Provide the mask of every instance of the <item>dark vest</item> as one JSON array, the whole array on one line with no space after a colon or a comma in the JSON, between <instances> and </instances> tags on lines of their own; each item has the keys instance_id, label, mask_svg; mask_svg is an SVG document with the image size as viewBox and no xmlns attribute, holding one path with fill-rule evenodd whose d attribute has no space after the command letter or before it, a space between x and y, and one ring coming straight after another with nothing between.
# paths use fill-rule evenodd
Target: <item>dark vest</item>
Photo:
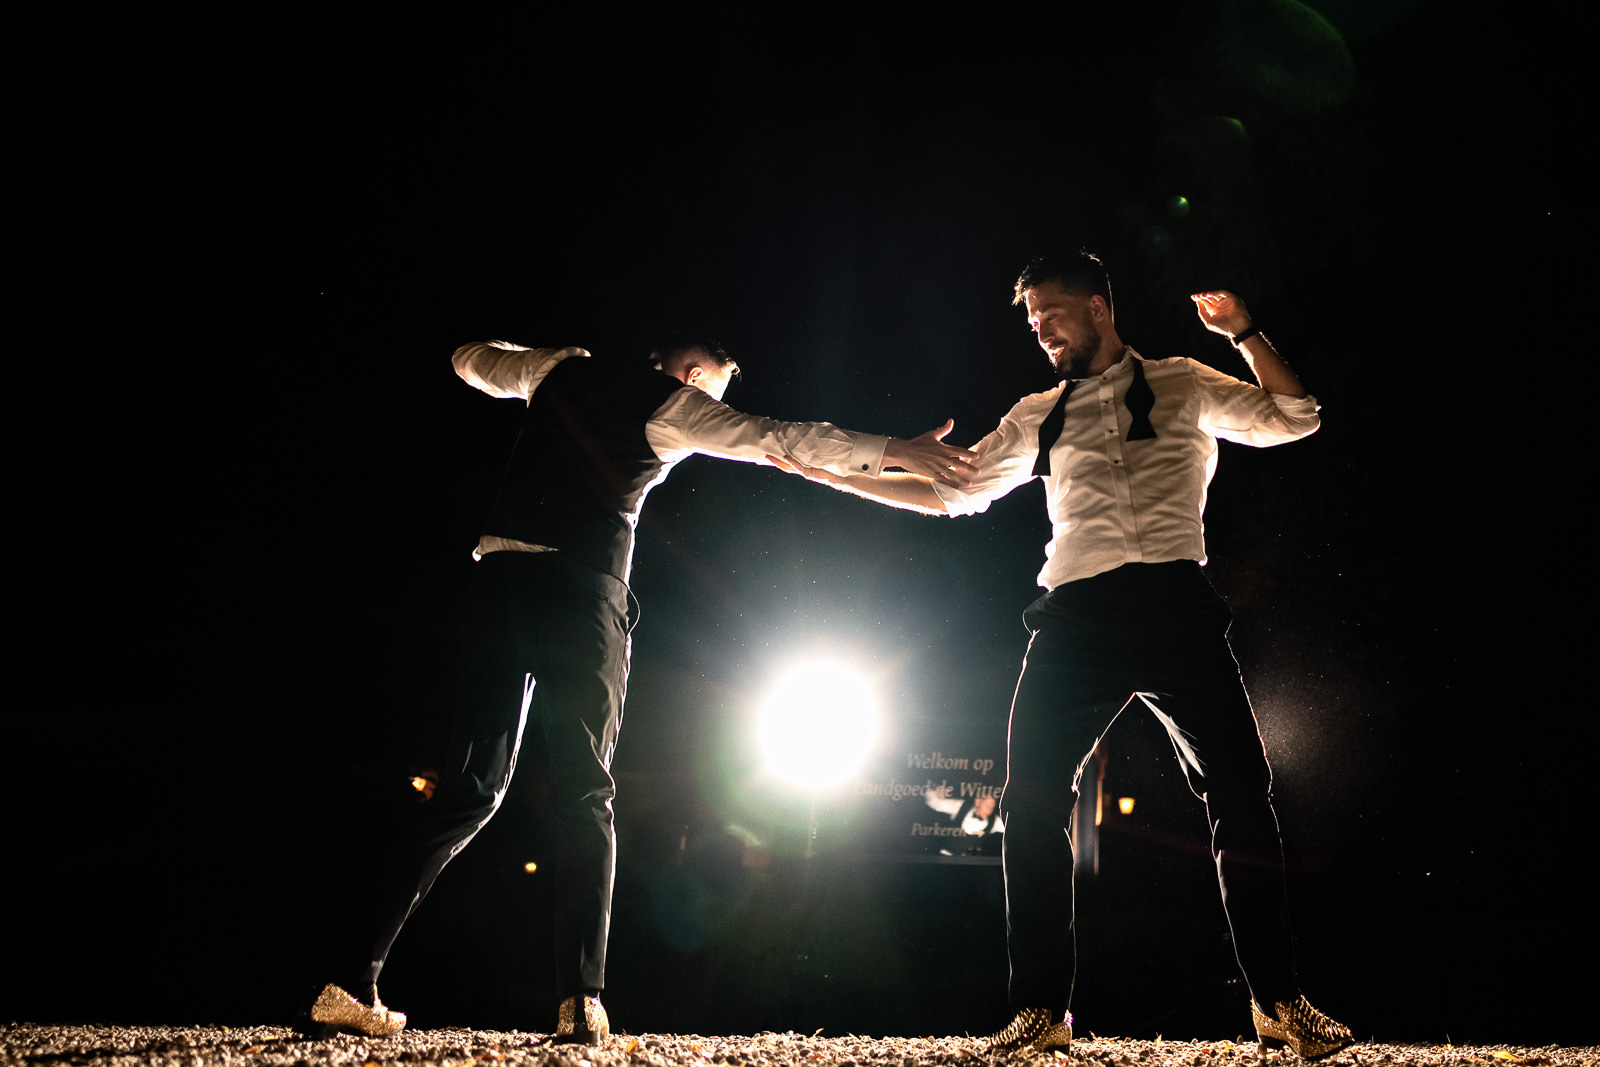
<instances>
[{"instance_id":1,"label":"dark vest","mask_svg":"<svg viewBox=\"0 0 1600 1067\"><path fill-rule=\"evenodd\" d=\"M664 465L648 445L644 431L650 416L684 383L644 365L637 369L608 366L591 357L569 357L558 364L535 390L526 412L492 512L485 529L488 534L557 549L577 561L626 582L631 561L635 524L647 490Z\"/></svg>"}]
</instances>

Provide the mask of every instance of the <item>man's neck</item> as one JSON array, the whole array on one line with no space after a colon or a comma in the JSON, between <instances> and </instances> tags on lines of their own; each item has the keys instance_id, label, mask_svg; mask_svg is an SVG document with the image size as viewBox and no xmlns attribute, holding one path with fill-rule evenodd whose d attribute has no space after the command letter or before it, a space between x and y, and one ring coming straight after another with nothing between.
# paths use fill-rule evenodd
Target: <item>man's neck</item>
<instances>
[{"instance_id":1,"label":"man's neck","mask_svg":"<svg viewBox=\"0 0 1600 1067\"><path fill-rule=\"evenodd\" d=\"M1090 364L1085 377L1097 377L1113 367L1123 359L1126 347L1114 331L1102 336L1101 347Z\"/></svg>"}]
</instances>

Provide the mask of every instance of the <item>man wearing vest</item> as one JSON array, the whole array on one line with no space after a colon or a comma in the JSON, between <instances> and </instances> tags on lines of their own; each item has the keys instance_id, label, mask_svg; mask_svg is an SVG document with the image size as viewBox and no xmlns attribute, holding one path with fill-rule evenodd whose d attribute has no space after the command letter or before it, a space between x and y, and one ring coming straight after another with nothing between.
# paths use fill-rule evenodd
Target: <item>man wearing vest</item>
<instances>
[{"instance_id":1,"label":"man wearing vest","mask_svg":"<svg viewBox=\"0 0 1600 1067\"><path fill-rule=\"evenodd\" d=\"M979 474L964 488L910 475L849 478L792 464L799 473L885 504L934 514L969 515L1035 477L1043 477L1053 534L1038 581L1048 592L1023 613L1031 638L1011 710L1003 840L1012 1023L989 1039L989 1048L1065 1048L1071 1041L1070 1001L1075 968L1070 823L1081 771L1118 712L1136 698L1163 722L1193 791L1205 802L1222 894L1238 960L1250 990L1252 1019L1263 1044L1288 1045L1308 1060L1349 1045L1351 1032L1314 1008L1300 994L1294 969L1278 826L1270 801L1270 773L1257 725L1225 636L1232 616L1204 577L1203 507L1217 456L1217 438L1263 447L1301 438L1319 428L1318 405L1252 322L1242 300L1224 291L1192 296L1206 328L1229 338L1256 378L1252 386L1189 359L1145 360L1122 342L1115 327L1109 282L1099 258L1081 253L1035 259L1017 280L1014 293L1061 383L1020 401L976 448Z\"/></svg>"},{"instance_id":2,"label":"man wearing vest","mask_svg":"<svg viewBox=\"0 0 1600 1067\"><path fill-rule=\"evenodd\" d=\"M531 349L501 342L463 346L452 357L458 376L489 395L526 401L522 427L476 555L480 560L463 614L463 660L446 763L408 843L387 857L365 916L350 917L348 954L302 1015L303 1030L385 1036L405 1027L405 1015L387 1009L378 998L376 980L400 928L446 863L488 822L506 793L526 726L531 726L532 749L549 764L559 841L556 864L557 1042L599 1044L610 1032L601 1004L615 856L610 766L622 715L635 604L628 585L635 529L646 494L694 452L758 463L783 454L825 471L873 476L892 465L955 487L972 475L972 452L942 443L950 424L909 441L848 432L826 423L790 423L744 415L719 402L738 367L715 342L695 341L667 345L634 368L606 365L579 348Z\"/></svg>"}]
</instances>

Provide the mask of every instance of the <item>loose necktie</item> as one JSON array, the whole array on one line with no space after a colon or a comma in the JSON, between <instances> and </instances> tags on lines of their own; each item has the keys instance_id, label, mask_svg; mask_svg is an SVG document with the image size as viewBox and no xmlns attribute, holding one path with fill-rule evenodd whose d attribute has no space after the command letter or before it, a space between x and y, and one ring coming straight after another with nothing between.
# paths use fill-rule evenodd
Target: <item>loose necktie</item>
<instances>
[{"instance_id":1,"label":"loose necktie","mask_svg":"<svg viewBox=\"0 0 1600 1067\"><path fill-rule=\"evenodd\" d=\"M1130 425L1124 440L1131 441L1157 438L1157 434L1150 420L1155 398L1146 380L1139 359L1133 359L1132 377L1123 402L1130 413ZM1049 452L1064 430L1066 402L1077 382L1070 379L1065 382L1057 401L1040 425L1038 433L1038 452L1033 470L1035 476L1047 476L1050 472Z\"/></svg>"},{"instance_id":2,"label":"loose necktie","mask_svg":"<svg viewBox=\"0 0 1600 1067\"><path fill-rule=\"evenodd\" d=\"M1076 384L1074 380L1068 379L1064 383L1057 401L1040 425L1038 433L1038 452L1033 470L1034 476L1047 476L1050 471L1050 451L1063 430L1065 417L1064 411L1065 405Z\"/></svg>"},{"instance_id":3,"label":"loose necktie","mask_svg":"<svg viewBox=\"0 0 1600 1067\"><path fill-rule=\"evenodd\" d=\"M1153 392L1147 383L1139 360L1133 359L1133 377L1125 395L1124 402L1131 416L1130 425L1125 440L1129 441L1147 439L1154 439L1157 435L1149 418L1155 401Z\"/></svg>"}]
</instances>

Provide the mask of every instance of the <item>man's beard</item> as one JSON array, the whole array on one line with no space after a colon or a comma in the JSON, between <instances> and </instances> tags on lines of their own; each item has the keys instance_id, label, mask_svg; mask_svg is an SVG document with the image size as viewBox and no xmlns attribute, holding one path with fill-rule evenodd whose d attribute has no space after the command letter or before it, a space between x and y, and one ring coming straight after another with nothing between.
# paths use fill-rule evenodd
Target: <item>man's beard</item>
<instances>
[{"instance_id":1,"label":"man's beard","mask_svg":"<svg viewBox=\"0 0 1600 1067\"><path fill-rule=\"evenodd\" d=\"M1068 347L1062 359L1052 361L1058 377L1062 379L1081 379L1089 376L1089 369L1100 349L1102 340L1097 332L1090 339L1080 344Z\"/></svg>"}]
</instances>

